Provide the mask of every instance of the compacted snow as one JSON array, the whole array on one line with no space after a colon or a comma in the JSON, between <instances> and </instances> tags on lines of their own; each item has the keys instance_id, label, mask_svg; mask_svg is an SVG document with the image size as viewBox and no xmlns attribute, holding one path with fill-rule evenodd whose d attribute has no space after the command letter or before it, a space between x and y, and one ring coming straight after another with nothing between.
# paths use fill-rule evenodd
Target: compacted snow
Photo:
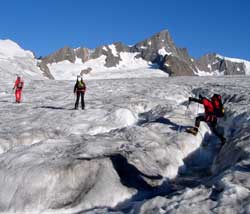
<instances>
[{"instance_id":1,"label":"compacted snow","mask_svg":"<svg viewBox=\"0 0 250 214\"><path fill-rule=\"evenodd\" d=\"M190 77L168 78L164 77L94 80L87 80L86 110L73 110L74 102L73 87L75 81L55 81L41 80L31 81L26 84L23 93L23 103L19 104L14 103L14 95L5 88L6 93L0 93L0 199L0 212L13 213L88 213L250 213L250 182L249 178L250 126L249 77L233 76L235 77ZM198 135L194 136L184 132L185 128L193 125L195 116L203 111L202 105L192 104L187 108L188 97L198 95L211 96L214 92L222 94L225 102L226 117L219 122L220 127L229 142L219 152L220 142L211 132L206 124L202 122Z\"/></svg>"}]
</instances>

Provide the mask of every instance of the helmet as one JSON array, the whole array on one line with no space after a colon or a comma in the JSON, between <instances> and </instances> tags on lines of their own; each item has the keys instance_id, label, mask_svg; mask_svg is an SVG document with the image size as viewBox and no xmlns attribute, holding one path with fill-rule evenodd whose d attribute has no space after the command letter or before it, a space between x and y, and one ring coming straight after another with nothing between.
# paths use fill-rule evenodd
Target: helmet
<instances>
[{"instance_id":1,"label":"helmet","mask_svg":"<svg viewBox=\"0 0 250 214\"><path fill-rule=\"evenodd\" d=\"M221 96L218 94L213 94L212 99L211 97L212 100L221 99Z\"/></svg>"},{"instance_id":2,"label":"helmet","mask_svg":"<svg viewBox=\"0 0 250 214\"><path fill-rule=\"evenodd\" d=\"M77 81L80 81L81 80L81 76L79 75L77 75Z\"/></svg>"}]
</instances>

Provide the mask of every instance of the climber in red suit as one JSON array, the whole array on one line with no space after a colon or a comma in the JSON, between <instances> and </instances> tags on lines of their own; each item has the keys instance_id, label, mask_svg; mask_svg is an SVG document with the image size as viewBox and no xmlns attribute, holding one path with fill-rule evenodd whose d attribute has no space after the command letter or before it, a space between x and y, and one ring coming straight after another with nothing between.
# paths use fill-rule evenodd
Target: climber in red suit
<instances>
[{"instance_id":1,"label":"climber in red suit","mask_svg":"<svg viewBox=\"0 0 250 214\"><path fill-rule=\"evenodd\" d=\"M15 90L15 92L16 102L19 103L21 102L22 91L24 84L24 83L20 76L18 76L16 80L14 85L13 90Z\"/></svg>"}]
</instances>

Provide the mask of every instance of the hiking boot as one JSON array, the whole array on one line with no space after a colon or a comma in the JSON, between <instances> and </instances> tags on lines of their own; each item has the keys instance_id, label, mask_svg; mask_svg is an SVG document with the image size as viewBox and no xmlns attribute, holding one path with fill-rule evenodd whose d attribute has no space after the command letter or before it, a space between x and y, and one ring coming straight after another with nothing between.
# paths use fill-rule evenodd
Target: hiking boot
<instances>
[{"instance_id":1,"label":"hiking boot","mask_svg":"<svg viewBox=\"0 0 250 214\"><path fill-rule=\"evenodd\" d=\"M195 136L196 136L198 132L198 128L197 127L194 127L186 129L186 132L194 135Z\"/></svg>"}]
</instances>

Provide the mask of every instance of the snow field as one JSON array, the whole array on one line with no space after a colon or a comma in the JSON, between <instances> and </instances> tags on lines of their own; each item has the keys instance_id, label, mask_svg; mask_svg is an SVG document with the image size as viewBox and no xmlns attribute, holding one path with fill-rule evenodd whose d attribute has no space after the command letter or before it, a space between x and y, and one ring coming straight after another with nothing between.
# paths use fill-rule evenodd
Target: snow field
<instances>
[{"instance_id":1,"label":"snow field","mask_svg":"<svg viewBox=\"0 0 250 214\"><path fill-rule=\"evenodd\" d=\"M76 210L84 210L99 206L114 207L118 204L128 199L130 201L133 196L140 197L146 184L146 189L163 185L166 179L174 179L178 174L180 168L185 171L185 166L183 159L200 146L202 135L193 136L183 132L179 128L183 125L192 125L194 121L185 114L186 107L180 103L187 100L190 88L185 86L179 87L167 79L157 78L155 79L98 80L87 81L86 110L73 111L74 99L72 92L74 82L63 81L38 81L32 86L32 90L27 89L25 102L17 106L13 101L12 94L6 94L0 97L6 103L0 103L2 121L8 121L9 128L4 128L4 124L2 124L0 139L5 139L5 145L2 149L0 174L0 183L7 188L2 188L1 203L6 204L0 210L11 212L17 211L26 212L56 210L68 210L68 214ZM138 176L142 178L134 181L127 178L120 170L131 167L136 169L132 177ZM201 134L207 131L207 127L202 125ZM174 118L177 114L181 118ZM66 208L64 204L71 204ZM164 118L169 122L164 123Z\"/></svg>"}]
</instances>

